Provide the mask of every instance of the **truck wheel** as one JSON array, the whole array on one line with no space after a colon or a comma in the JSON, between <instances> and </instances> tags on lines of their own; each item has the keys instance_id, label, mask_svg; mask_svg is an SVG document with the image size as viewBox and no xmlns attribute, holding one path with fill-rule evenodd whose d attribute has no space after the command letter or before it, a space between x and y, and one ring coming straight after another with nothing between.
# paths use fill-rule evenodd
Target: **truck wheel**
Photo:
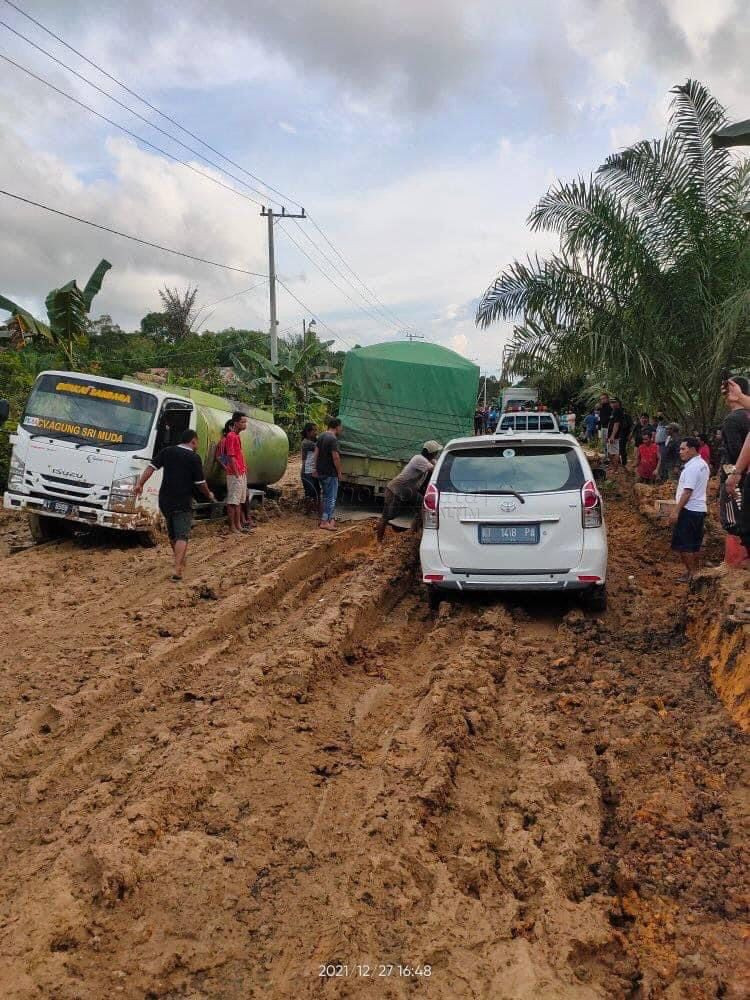
<instances>
[{"instance_id":1,"label":"truck wheel","mask_svg":"<svg viewBox=\"0 0 750 1000\"><path fill-rule=\"evenodd\" d=\"M70 523L58 518L54 518L36 514L28 514L28 520L29 528L33 541L37 544L59 539L70 537L72 533L72 527Z\"/></svg>"},{"instance_id":2,"label":"truck wheel","mask_svg":"<svg viewBox=\"0 0 750 1000\"><path fill-rule=\"evenodd\" d=\"M585 609L594 612L604 612L607 608L607 595L606 584L599 586L595 586L583 593L582 598L582 602Z\"/></svg>"},{"instance_id":3,"label":"truck wheel","mask_svg":"<svg viewBox=\"0 0 750 1000\"><path fill-rule=\"evenodd\" d=\"M431 586L427 586L427 596L428 606L431 611L436 612L439 610L439 606L443 596L438 588Z\"/></svg>"},{"instance_id":4,"label":"truck wheel","mask_svg":"<svg viewBox=\"0 0 750 1000\"><path fill-rule=\"evenodd\" d=\"M152 548L157 546L158 542L158 535L157 531L153 529L137 532L139 544L145 548Z\"/></svg>"}]
</instances>

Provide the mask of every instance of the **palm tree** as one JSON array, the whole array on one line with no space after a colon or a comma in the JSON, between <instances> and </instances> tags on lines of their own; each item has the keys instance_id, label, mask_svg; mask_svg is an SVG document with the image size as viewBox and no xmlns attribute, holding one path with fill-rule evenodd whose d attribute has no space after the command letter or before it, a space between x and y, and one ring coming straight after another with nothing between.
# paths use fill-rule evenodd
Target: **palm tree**
<instances>
[{"instance_id":1,"label":"palm tree","mask_svg":"<svg viewBox=\"0 0 750 1000\"><path fill-rule=\"evenodd\" d=\"M532 229L559 235L559 251L544 259L533 257L512 263L487 290L478 307L477 324L484 328L500 318L519 321L504 356L505 375L586 376L591 389L605 387L654 411L660 406L688 427L710 428L719 417L721 371L750 363L750 228L741 211L750 191L750 168L711 146L711 134L727 121L724 109L701 83L690 80L674 89L667 132L662 140L645 140L607 158L593 177L554 184L528 217Z\"/></svg>"},{"instance_id":2,"label":"palm tree","mask_svg":"<svg viewBox=\"0 0 750 1000\"><path fill-rule=\"evenodd\" d=\"M48 324L41 322L10 299L0 296L0 308L11 313L11 322L22 346L27 337L45 340L63 355L70 368L75 368L75 351L86 343L89 326L88 316L94 298L101 288L104 276L112 265L103 259L95 269L82 291L74 280L50 292L45 301L48 317Z\"/></svg>"}]
</instances>

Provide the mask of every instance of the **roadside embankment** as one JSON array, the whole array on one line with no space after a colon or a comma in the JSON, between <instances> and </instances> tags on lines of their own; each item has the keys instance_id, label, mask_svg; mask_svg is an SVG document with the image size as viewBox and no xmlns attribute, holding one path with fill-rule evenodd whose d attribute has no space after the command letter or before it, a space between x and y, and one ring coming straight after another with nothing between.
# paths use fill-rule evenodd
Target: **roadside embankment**
<instances>
[{"instance_id":1,"label":"roadside embankment","mask_svg":"<svg viewBox=\"0 0 750 1000\"><path fill-rule=\"evenodd\" d=\"M699 657L709 671L712 684L733 720L745 731L750 731L750 574L746 570L730 567L723 563L706 569L691 583L690 596L686 606L686 632L696 645ZM665 532L669 529L668 520L669 502L673 495L673 483L653 487L635 483L634 492L641 513L655 523L664 525ZM724 542L724 536L717 518L710 513L707 522L707 556L710 563L718 561ZM715 496L712 507L715 512Z\"/></svg>"}]
</instances>

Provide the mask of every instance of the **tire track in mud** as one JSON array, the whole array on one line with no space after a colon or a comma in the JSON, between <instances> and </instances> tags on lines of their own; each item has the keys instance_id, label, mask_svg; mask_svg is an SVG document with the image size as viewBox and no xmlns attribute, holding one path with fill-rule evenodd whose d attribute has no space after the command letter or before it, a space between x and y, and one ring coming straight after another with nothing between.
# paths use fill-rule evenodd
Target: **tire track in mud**
<instances>
[{"instance_id":1,"label":"tire track in mud","mask_svg":"<svg viewBox=\"0 0 750 1000\"><path fill-rule=\"evenodd\" d=\"M748 967L741 954L747 925L747 782L739 765L748 743L730 723L683 639L677 596L663 566L665 540L616 503L610 518L613 608L599 621L565 605L488 600L446 605L433 620L415 586L415 540L407 535L375 549L369 524L348 530L278 565L247 590L233 590L211 605L210 617L135 658L124 688L86 689L46 734L15 732L18 774L5 784L17 812L0 814L5 845L0 880L0 948L10 959L0 989L7 997L120 995L152 998L345 997L530 998L743 997ZM377 976L381 965L431 964L431 977ZM349 966L349 977L320 978L324 964ZM358 979L355 966L368 965L373 975Z\"/></svg>"},{"instance_id":2,"label":"tire track in mud","mask_svg":"<svg viewBox=\"0 0 750 1000\"><path fill-rule=\"evenodd\" d=\"M5 859L21 852L26 863L3 872L8 902L16 889L15 918L37 910L25 893L25 879L51 866L52 896L58 891L59 905L49 904L43 935L59 922L54 938L68 943L52 951L75 951L81 943L75 902L80 885L92 887L92 901L102 906L122 899L138 881L144 846L181 827L240 761L257 767L259 755L268 744L268 704L262 692L276 688L303 701L306 678L321 668L320 658L279 657L271 664L267 651L296 639L300 649L325 647L334 636L334 649L342 649L366 627L373 607L387 608L397 598L399 586L410 585L413 557L394 572L388 567L374 587L368 551L372 543L371 525L361 525L321 540L218 609L211 622L132 665L136 669L52 706L56 715L45 722L34 716L21 722L5 742L5 786L17 793L5 802L4 822L12 824L5 839ZM330 595L334 605L312 624L304 615L287 620L286 612L322 602L319 593ZM131 784L151 790L122 810ZM247 661L245 644L260 635L259 654ZM55 743L67 747L62 757L55 749ZM135 851L124 846L130 839L138 845ZM236 632L228 640L230 618ZM121 697L129 684L131 699Z\"/></svg>"},{"instance_id":3,"label":"tire track in mud","mask_svg":"<svg viewBox=\"0 0 750 1000\"><path fill-rule=\"evenodd\" d=\"M290 523L273 523L219 552L225 536L215 525L204 525L191 546L186 585L177 589L169 580L170 566L165 546L143 550L131 539L117 539L110 548L81 539L55 544L54 551L34 548L11 559L0 559L11 611L0 623L0 733L11 725L14 711L26 712L26 706L68 694L89 682L94 675L109 673L123 657L132 656L134 648L147 652L165 630L176 636L186 629L185 613L207 614L213 601L219 602L309 547L309 525L301 518L289 518Z\"/></svg>"}]
</instances>

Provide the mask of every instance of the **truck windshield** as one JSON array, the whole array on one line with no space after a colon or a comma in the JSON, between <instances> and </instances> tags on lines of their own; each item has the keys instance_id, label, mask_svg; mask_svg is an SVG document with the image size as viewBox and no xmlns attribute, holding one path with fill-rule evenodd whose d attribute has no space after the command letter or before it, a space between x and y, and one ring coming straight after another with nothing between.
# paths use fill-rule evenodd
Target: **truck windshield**
<instances>
[{"instance_id":1,"label":"truck windshield","mask_svg":"<svg viewBox=\"0 0 750 1000\"><path fill-rule=\"evenodd\" d=\"M76 376L44 374L40 376L34 386L20 425L30 434L75 441L118 451L134 450L146 446L158 403L157 398L150 393L122 384L106 384Z\"/></svg>"},{"instance_id":2,"label":"truck windshield","mask_svg":"<svg viewBox=\"0 0 750 1000\"><path fill-rule=\"evenodd\" d=\"M437 484L440 491L467 494L493 494L512 490L522 494L580 489L584 483L583 469L574 450L563 446L541 446L505 445L501 443L494 447L460 449L446 455L440 470Z\"/></svg>"}]
</instances>

